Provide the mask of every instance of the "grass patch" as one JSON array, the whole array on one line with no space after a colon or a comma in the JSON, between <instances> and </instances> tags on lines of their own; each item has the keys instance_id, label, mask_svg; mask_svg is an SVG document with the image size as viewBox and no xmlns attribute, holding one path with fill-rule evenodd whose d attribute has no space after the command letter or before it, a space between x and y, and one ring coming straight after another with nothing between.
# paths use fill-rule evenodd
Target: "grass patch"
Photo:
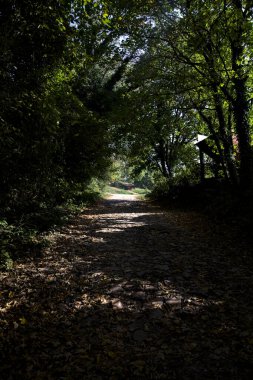
<instances>
[{"instance_id":1,"label":"grass patch","mask_svg":"<svg viewBox=\"0 0 253 380\"><path fill-rule=\"evenodd\" d=\"M134 188L130 190L126 190L124 189L111 186L106 186L104 190L104 195L114 194L133 195L137 195L141 197L145 197L149 192L149 190L148 189L138 188Z\"/></svg>"}]
</instances>

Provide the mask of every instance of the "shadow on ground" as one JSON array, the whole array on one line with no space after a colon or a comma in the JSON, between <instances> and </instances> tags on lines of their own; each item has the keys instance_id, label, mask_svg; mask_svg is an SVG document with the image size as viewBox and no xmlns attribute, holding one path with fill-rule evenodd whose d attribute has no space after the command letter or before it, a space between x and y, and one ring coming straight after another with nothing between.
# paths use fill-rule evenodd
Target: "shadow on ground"
<instances>
[{"instance_id":1,"label":"shadow on ground","mask_svg":"<svg viewBox=\"0 0 253 380\"><path fill-rule=\"evenodd\" d=\"M175 211L165 214L158 208L146 202L134 201L107 200L95 209L89 209L52 236L52 248L46 250L42 259L19 262L13 272L2 276L1 328L2 332L0 340L2 356L0 371L1 379L85 379L179 379L242 380L250 379L253 371L252 299L250 295L252 283L250 254L240 242L229 241L210 234L204 220L193 214Z\"/></svg>"}]
</instances>

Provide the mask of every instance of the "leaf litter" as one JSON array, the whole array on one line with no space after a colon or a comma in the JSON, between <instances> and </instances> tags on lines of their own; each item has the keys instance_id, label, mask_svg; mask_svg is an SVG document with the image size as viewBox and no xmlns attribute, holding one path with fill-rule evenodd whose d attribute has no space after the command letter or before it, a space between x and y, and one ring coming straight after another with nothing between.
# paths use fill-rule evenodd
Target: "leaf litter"
<instances>
[{"instance_id":1,"label":"leaf litter","mask_svg":"<svg viewBox=\"0 0 253 380\"><path fill-rule=\"evenodd\" d=\"M164 211L151 203L132 199L107 199L95 207L85 210L68 225L50 235L51 246L45 248L42 257L19 259L11 272L1 273L0 304L0 378L5 380L22 378L35 380L46 379L68 380L75 379L194 379L250 379L253 373L253 339L252 320L253 310L252 249L248 244L235 238L225 229L213 229L205 218L193 212L174 210Z\"/></svg>"}]
</instances>

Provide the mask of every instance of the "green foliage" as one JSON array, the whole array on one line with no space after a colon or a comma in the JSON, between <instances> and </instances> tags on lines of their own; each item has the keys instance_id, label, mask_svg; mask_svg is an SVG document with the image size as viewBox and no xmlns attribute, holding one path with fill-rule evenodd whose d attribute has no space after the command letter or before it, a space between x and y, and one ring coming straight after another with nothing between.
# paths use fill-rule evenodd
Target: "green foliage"
<instances>
[{"instance_id":1,"label":"green foliage","mask_svg":"<svg viewBox=\"0 0 253 380\"><path fill-rule=\"evenodd\" d=\"M13 261L10 256L10 255L7 251L3 250L1 250L0 253L0 270L11 270L13 266Z\"/></svg>"},{"instance_id":2,"label":"green foliage","mask_svg":"<svg viewBox=\"0 0 253 380\"><path fill-rule=\"evenodd\" d=\"M153 199L160 199L167 198L169 194L170 187L167 179L163 177L158 177L154 185L150 194L150 197Z\"/></svg>"},{"instance_id":3,"label":"green foliage","mask_svg":"<svg viewBox=\"0 0 253 380\"><path fill-rule=\"evenodd\" d=\"M12 268L13 262L7 249L9 249L8 245L10 238L11 233L12 235L12 230L11 228L6 221L2 220L0 220L0 233L1 237L0 244L0 270L8 270Z\"/></svg>"},{"instance_id":4,"label":"green foliage","mask_svg":"<svg viewBox=\"0 0 253 380\"><path fill-rule=\"evenodd\" d=\"M101 180L94 178L92 178L88 184L78 183L75 184L75 187L71 187L67 204L68 207L76 207L80 210L81 208L91 204L97 201L100 197L102 192L105 185L105 183Z\"/></svg>"},{"instance_id":5,"label":"green foliage","mask_svg":"<svg viewBox=\"0 0 253 380\"><path fill-rule=\"evenodd\" d=\"M5 220L0 220L0 237L1 235L0 244L0 268L7 270L12 269L13 259L20 255L24 254L24 252L31 254L33 249L38 249L46 244L46 240L39 236L36 230L29 228L24 224L10 224Z\"/></svg>"},{"instance_id":6,"label":"green foliage","mask_svg":"<svg viewBox=\"0 0 253 380\"><path fill-rule=\"evenodd\" d=\"M85 20L79 18L83 5L79 2L73 2L71 12L70 1L58 1L32 2L28 1L16 1L14 5L6 1L0 13L1 23L4 33L1 33L1 66L0 75L1 83L0 98L1 102L0 133L0 215L7 223L1 236L3 260L7 263L8 255L12 255L14 251L19 252L36 242L37 231L43 231L66 220L66 214L76 210L97 198L99 190L92 181L106 178L110 160L110 150L108 144L108 129L106 120L100 116L100 110L89 103L86 94L99 97L89 82L88 71L92 72L94 60L90 61L88 56L81 53L83 46L81 37L85 29L87 37L94 32L81 23ZM85 96L78 90L86 84Z\"/></svg>"}]
</instances>

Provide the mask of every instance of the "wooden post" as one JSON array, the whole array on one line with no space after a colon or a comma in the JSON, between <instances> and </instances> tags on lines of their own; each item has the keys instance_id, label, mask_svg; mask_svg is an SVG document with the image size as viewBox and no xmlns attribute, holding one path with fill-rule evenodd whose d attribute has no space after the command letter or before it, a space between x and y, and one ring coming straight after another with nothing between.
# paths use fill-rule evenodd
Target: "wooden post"
<instances>
[{"instance_id":1,"label":"wooden post","mask_svg":"<svg viewBox=\"0 0 253 380\"><path fill-rule=\"evenodd\" d=\"M205 170L204 155L203 151L199 148L199 152L200 164L200 179L201 183L204 183L205 179Z\"/></svg>"}]
</instances>

